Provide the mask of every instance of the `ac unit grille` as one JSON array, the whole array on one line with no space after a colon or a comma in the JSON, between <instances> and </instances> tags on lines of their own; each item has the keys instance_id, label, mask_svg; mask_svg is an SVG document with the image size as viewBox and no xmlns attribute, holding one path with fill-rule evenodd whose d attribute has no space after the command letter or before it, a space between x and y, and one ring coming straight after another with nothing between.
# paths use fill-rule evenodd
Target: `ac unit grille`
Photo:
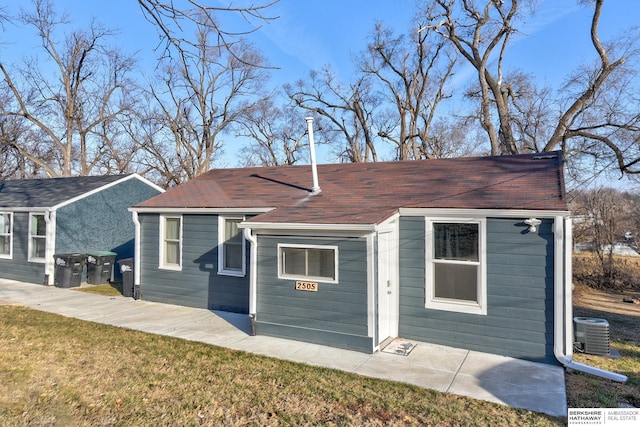
<instances>
[{"instance_id":1,"label":"ac unit grille","mask_svg":"<svg viewBox=\"0 0 640 427\"><path fill-rule=\"evenodd\" d=\"M610 339L609 324L605 319L582 317L574 317L574 323L575 341L577 349L589 354L600 355L610 355Z\"/></svg>"}]
</instances>

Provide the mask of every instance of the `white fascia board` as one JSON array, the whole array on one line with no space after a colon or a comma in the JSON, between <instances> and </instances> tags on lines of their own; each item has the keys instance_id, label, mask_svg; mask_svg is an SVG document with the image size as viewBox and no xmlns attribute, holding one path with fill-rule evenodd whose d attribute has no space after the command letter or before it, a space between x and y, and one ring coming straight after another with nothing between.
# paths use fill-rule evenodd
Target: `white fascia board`
<instances>
[{"instance_id":1,"label":"white fascia board","mask_svg":"<svg viewBox=\"0 0 640 427\"><path fill-rule=\"evenodd\" d=\"M328 233L335 232L348 232L369 233L375 231L377 225L373 224L329 224L307 223L276 223L254 222L243 222L238 225L239 228L250 228L256 231L316 231Z\"/></svg>"},{"instance_id":2,"label":"white fascia board","mask_svg":"<svg viewBox=\"0 0 640 427\"><path fill-rule=\"evenodd\" d=\"M242 214L249 215L265 213L275 209L271 207L263 208L191 208L187 207L183 208L141 207L131 207L127 209L131 212L144 213L182 214Z\"/></svg>"},{"instance_id":3,"label":"white fascia board","mask_svg":"<svg viewBox=\"0 0 640 427\"><path fill-rule=\"evenodd\" d=\"M136 173L134 173L117 182L127 181L125 180L130 179L137 179L155 189L161 193L163 193L167 191L163 188L157 185L145 178Z\"/></svg>"},{"instance_id":4,"label":"white fascia board","mask_svg":"<svg viewBox=\"0 0 640 427\"><path fill-rule=\"evenodd\" d=\"M5 212L20 212L41 213L45 213L50 211L52 209L49 207L0 207L0 211Z\"/></svg>"},{"instance_id":5,"label":"white fascia board","mask_svg":"<svg viewBox=\"0 0 640 427\"><path fill-rule=\"evenodd\" d=\"M478 217L505 217L518 218L527 217L554 218L558 216L565 217L570 217L570 211L540 210L524 210L516 209L512 210L506 209L462 209L440 208L400 208L398 213L402 216L455 216Z\"/></svg>"},{"instance_id":6,"label":"white fascia board","mask_svg":"<svg viewBox=\"0 0 640 427\"><path fill-rule=\"evenodd\" d=\"M400 213L398 212L389 217L379 224L376 225L376 230L381 229L386 229L391 225L393 225L396 220L400 217Z\"/></svg>"}]
</instances>

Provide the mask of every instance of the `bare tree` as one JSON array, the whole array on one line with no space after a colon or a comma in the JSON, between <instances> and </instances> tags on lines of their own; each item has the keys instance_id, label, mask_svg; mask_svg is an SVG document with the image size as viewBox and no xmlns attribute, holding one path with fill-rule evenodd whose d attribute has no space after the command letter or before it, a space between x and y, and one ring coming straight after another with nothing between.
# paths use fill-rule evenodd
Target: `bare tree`
<instances>
[{"instance_id":1,"label":"bare tree","mask_svg":"<svg viewBox=\"0 0 640 427\"><path fill-rule=\"evenodd\" d=\"M107 48L103 42L114 34L94 22L85 30L74 31L66 35L63 42L57 42L58 28L68 23L66 16L59 16L55 11L51 2L47 0L33 0L34 12L22 12L20 19L24 24L34 27L39 34L44 52L58 74L56 79L49 78L43 71L45 65L39 63L38 58L32 58L20 68L10 70L6 64L0 62L3 81L13 98L4 106L2 113L5 117L18 117L29 123L32 135L37 135L42 141L12 140L11 145L23 157L45 171L50 176L87 175L95 171L104 157L110 154L104 138L96 130L107 122L115 120L129 108L128 96L132 95L131 82L127 77L134 63L131 57L122 55L119 51ZM51 156L43 157L43 151L53 153L55 158L53 162Z\"/></svg>"},{"instance_id":2,"label":"bare tree","mask_svg":"<svg viewBox=\"0 0 640 427\"><path fill-rule=\"evenodd\" d=\"M604 0L581 0L582 5L593 5L590 38L598 59L592 64L580 66L560 91L551 105L548 91L537 91L539 97L537 101L522 102L523 92L518 91L503 69L508 45L516 32L518 20L533 11L528 2L523 6L516 0L505 1L485 0L482 7L474 0L434 0L426 14L428 23L422 28L433 30L454 46L477 73L480 104L480 121L489 138L492 154L511 154L519 152L524 148L542 151L563 149L566 154L574 153L587 154L604 165L614 164L621 172L631 174L640 173L640 116L638 108L637 66L629 65L638 58L638 42L635 36L620 37L614 43L606 44L599 39L599 26ZM540 138L542 126L551 129L543 142ZM529 137L527 142L517 138ZM558 115L551 115L553 111L559 111Z\"/></svg>"},{"instance_id":3,"label":"bare tree","mask_svg":"<svg viewBox=\"0 0 640 427\"><path fill-rule=\"evenodd\" d=\"M465 118L452 115L443 115L443 117L438 118L433 121L430 126L429 134L422 142L421 150L428 154L423 154L423 158L447 158L480 155L486 154L477 144L478 139L475 134L473 123Z\"/></svg>"},{"instance_id":4,"label":"bare tree","mask_svg":"<svg viewBox=\"0 0 640 427\"><path fill-rule=\"evenodd\" d=\"M165 177L165 181L178 184L208 171L222 148L221 135L230 130L230 125L234 123L267 78L263 65L267 62L247 41L238 41L234 55L217 46L211 47L210 38L217 36L208 26L202 25L197 28L198 51L192 56L184 56L178 61L165 61L161 72L157 79L158 84L151 86L150 93L156 107L149 120L154 121L159 130L154 133L154 138L146 141L141 147L150 153L163 156L155 161L154 169ZM173 146L172 150L167 150L167 145Z\"/></svg>"},{"instance_id":5,"label":"bare tree","mask_svg":"<svg viewBox=\"0 0 640 427\"><path fill-rule=\"evenodd\" d=\"M515 154L517 150L511 127L510 116L510 98L512 93L510 85L503 80L503 59L506 48L515 31L513 24L518 12L518 0L504 1L487 0L483 7L478 7L474 0L462 0L458 2L447 0L435 0L433 9L427 11L427 18L432 24L423 26L424 31L433 30L451 43L468 63L477 70L478 84L481 92L480 121L490 140L492 154ZM492 56L497 49L500 56L495 63L495 71L490 69ZM496 130L493 117L494 111L497 116L498 129ZM461 11L461 18L457 13Z\"/></svg>"},{"instance_id":6,"label":"bare tree","mask_svg":"<svg viewBox=\"0 0 640 427\"><path fill-rule=\"evenodd\" d=\"M266 15L269 8L280 0L267 0L257 3L252 3L244 7L234 5L230 0L227 6L212 6L196 0L173 0L168 2L163 0L137 0L145 17L157 30L161 38L163 56L170 56L174 53L184 61L189 56L198 56L202 48L200 40L194 41L190 38L192 28L197 27L201 29L205 28L211 36L207 40L210 44L205 48L210 49L216 47L226 51L240 61L252 60L243 55L242 36L255 31L264 23L277 18ZM230 29L219 23L237 17L247 27ZM251 64L261 66L265 64Z\"/></svg>"},{"instance_id":7,"label":"bare tree","mask_svg":"<svg viewBox=\"0 0 640 427\"><path fill-rule=\"evenodd\" d=\"M396 146L398 160L427 158L438 156L437 152L431 150L433 141L432 128L439 104L448 97L444 88L452 75L456 61L455 53L447 52L447 44L442 40L435 44L429 42L431 30L410 33L410 37L398 36L378 22L372 35L372 41L358 62L359 69L367 75L371 75L378 84L391 110L379 115L377 119L378 135Z\"/></svg>"},{"instance_id":8,"label":"bare tree","mask_svg":"<svg viewBox=\"0 0 640 427\"><path fill-rule=\"evenodd\" d=\"M22 132L19 119L4 116L0 116L0 180L4 180L14 178L25 178L27 174L25 162L19 151L15 148L16 140L19 139Z\"/></svg>"},{"instance_id":9,"label":"bare tree","mask_svg":"<svg viewBox=\"0 0 640 427\"><path fill-rule=\"evenodd\" d=\"M574 214L577 219L574 223L574 236L577 241L590 243L598 261L601 277L595 280L600 286L611 287L620 286L621 273L615 262L614 251L616 244L623 243L635 243L634 239L638 234L638 223L636 218L637 208L637 196L623 193L614 189L602 187L577 193L573 206Z\"/></svg>"},{"instance_id":10,"label":"bare tree","mask_svg":"<svg viewBox=\"0 0 640 427\"><path fill-rule=\"evenodd\" d=\"M337 157L343 161L352 162L358 162L377 161L377 153L375 143L375 134L373 128L373 113L379 102L372 89L370 79L365 76L358 77L355 82L348 85L344 85L338 81L334 73L329 67L325 67L320 73L311 71L309 82L300 79L295 85L285 85L285 91L290 100L297 106L327 119L327 127L332 126L342 138L343 144L336 145Z\"/></svg>"},{"instance_id":11,"label":"bare tree","mask_svg":"<svg viewBox=\"0 0 640 427\"><path fill-rule=\"evenodd\" d=\"M292 165L301 160L305 161L308 147L307 129L304 118L293 106L276 107L273 96L261 96L255 104L244 110L238 121L237 136L248 138L250 142L243 151L246 166L269 166ZM321 120L315 122L316 130L316 143L320 143L318 136L322 135Z\"/></svg>"}]
</instances>

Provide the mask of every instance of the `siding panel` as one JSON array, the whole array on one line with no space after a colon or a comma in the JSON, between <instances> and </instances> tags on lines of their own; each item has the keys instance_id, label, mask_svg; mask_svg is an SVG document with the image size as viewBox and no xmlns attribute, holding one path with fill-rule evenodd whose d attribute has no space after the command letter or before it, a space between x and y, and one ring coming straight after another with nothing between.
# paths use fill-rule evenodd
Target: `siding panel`
<instances>
[{"instance_id":1,"label":"siding panel","mask_svg":"<svg viewBox=\"0 0 640 427\"><path fill-rule=\"evenodd\" d=\"M117 259L134 257L135 226L128 208L158 194L158 190L135 178L131 178L58 209L56 216L56 253L85 253L99 251L110 251L117 254Z\"/></svg>"},{"instance_id":2,"label":"siding panel","mask_svg":"<svg viewBox=\"0 0 640 427\"><path fill-rule=\"evenodd\" d=\"M29 217L29 212L13 212L13 250L12 259L6 259L0 258L0 277L7 279L40 284L44 283L45 263L28 262Z\"/></svg>"},{"instance_id":3,"label":"siding panel","mask_svg":"<svg viewBox=\"0 0 640 427\"><path fill-rule=\"evenodd\" d=\"M218 219L217 215L183 215L183 226L182 271L174 271L159 268L159 214L140 214L141 232L141 294L143 299L160 302L215 310L248 313L249 283L248 275L249 265L247 260L247 274L243 278L218 274L218 236L217 231ZM247 247L247 257L249 252Z\"/></svg>"},{"instance_id":4,"label":"siding panel","mask_svg":"<svg viewBox=\"0 0 640 427\"><path fill-rule=\"evenodd\" d=\"M488 312L485 316L426 309L424 299L426 282L424 253L425 249L425 219L421 217L406 217L400 219L400 335L408 338L549 363L556 363L553 353L553 247L552 220L544 220L537 233L528 233L523 219L487 218L487 294Z\"/></svg>"},{"instance_id":5,"label":"siding panel","mask_svg":"<svg viewBox=\"0 0 640 427\"><path fill-rule=\"evenodd\" d=\"M258 333L300 340L368 352L373 350L373 338L368 336L367 311L367 247L365 238L312 238L259 235L258 240L258 272L257 329ZM318 281L318 292L308 292L295 290L295 280L278 279L277 262L277 247L278 243L338 246L339 251L338 272L339 283L329 283Z\"/></svg>"}]
</instances>

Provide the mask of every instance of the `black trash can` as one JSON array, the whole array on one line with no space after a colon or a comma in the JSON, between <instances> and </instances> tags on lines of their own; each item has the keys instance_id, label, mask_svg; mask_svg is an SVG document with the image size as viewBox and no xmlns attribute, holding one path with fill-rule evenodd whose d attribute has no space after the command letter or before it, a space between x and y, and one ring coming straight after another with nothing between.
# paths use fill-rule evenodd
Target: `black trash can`
<instances>
[{"instance_id":1,"label":"black trash can","mask_svg":"<svg viewBox=\"0 0 640 427\"><path fill-rule=\"evenodd\" d=\"M128 297L133 297L137 300L139 297L138 292L134 292L134 267L133 258L126 258L118 261L119 267L122 274L122 292L123 296Z\"/></svg>"},{"instance_id":2,"label":"black trash can","mask_svg":"<svg viewBox=\"0 0 640 427\"><path fill-rule=\"evenodd\" d=\"M116 253L107 251L100 251L96 252L87 253L87 283L96 285L108 283L112 278L114 262L117 255Z\"/></svg>"},{"instance_id":3,"label":"black trash can","mask_svg":"<svg viewBox=\"0 0 640 427\"><path fill-rule=\"evenodd\" d=\"M83 269L86 261L86 255L78 253L66 253L64 254L54 254L54 262L55 266L54 273L54 285L61 288L78 287L81 285Z\"/></svg>"}]
</instances>

